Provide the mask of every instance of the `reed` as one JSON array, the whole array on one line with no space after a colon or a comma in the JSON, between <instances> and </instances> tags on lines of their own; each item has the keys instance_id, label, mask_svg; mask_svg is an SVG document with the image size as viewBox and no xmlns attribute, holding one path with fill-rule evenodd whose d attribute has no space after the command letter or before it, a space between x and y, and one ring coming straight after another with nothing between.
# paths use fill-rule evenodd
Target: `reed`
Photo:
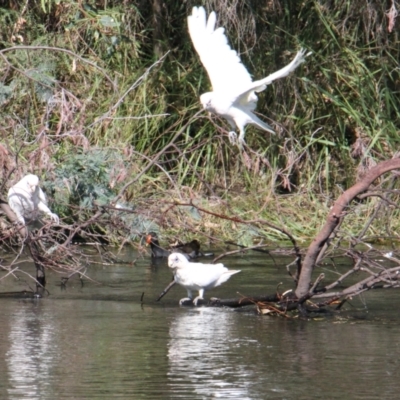
<instances>
[{"instance_id":1,"label":"reed","mask_svg":"<svg viewBox=\"0 0 400 400\"><path fill-rule=\"evenodd\" d=\"M123 184L133 178L161 151L160 157L135 184L124 191L124 201L140 204L145 201L137 194L159 197L171 191L183 198L190 192L200 199L220 198L235 209L234 214L252 218L255 213L287 227L300 239L309 240L318 228L320 219L333 199L356 180L369 165L394 156L399 146L400 113L398 28L390 32L385 5L378 0L367 3L359 0L293 2L289 0L233 2L227 8L222 1L207 0L205 5L217 11L234 48L239 49L243 61L255 77L265 76L286 64L301 46L314 52L307 62L290 77L272 84L260 97L257 109L277 131L274 136L248 126L246 137L248 147L242 152L228 142L226 122L199 112L199 94L209 89L208 78L195 53L186 30L186 15L196 1L170 2L160 17L147 1L136 6L116 1L97 2L97 9L77 2L55 2L43 0L39 3L21 3L18 10L6 2L0 10L0 23L14 27L11 33L4 30L0 35L0 132L7 155L3 154L3 181L9 179L9 171L34 171L53 183L64 167L97 150L115 154L124 162L124 177L112 187L103 182L105 192L116 196ZM239 228L232 229L230 222L219 222L221 234L230 239L244 237L243 242L260 235L271 240L282 240L281 234L260 227L243 236ZM349 219L355 231L361 222L356 218ZM152 26L155 17L161 24L157 32ZM109 162L92 168L112 169ZM370 204L359 206L368 214ZM205 234L218 236L202 226ZM214 224L211 218L203 223Z\"/></svg>"}]
</instances>

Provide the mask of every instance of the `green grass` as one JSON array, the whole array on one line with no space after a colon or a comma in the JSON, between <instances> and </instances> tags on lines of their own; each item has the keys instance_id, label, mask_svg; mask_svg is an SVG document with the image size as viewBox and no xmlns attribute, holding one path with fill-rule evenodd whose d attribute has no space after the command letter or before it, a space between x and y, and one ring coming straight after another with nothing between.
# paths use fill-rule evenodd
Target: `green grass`
<instances>
[{"instance_id":1,"label":"green grass","mask_svg":"<svg viewBox=\"0 0 400 400\"><path fill-rule=\"evenodd\" d=\"M236 2L237 14L218 10L233 48L241 48L243 61L256 79L265 76L288 63L301 46L314 52L291 77L276 81L260 95L257 109L273 126L278 134L272 135L247 126L246 139L249 147L243 152L228 142L226 122L200 111L198 95L209 89L208 78L190 42L186 26L186 16L195 2L170 2L162 26L163 40L162 47L171 51L158 63L154 53L151 3L140 7L111 0L95 9L77 2L61 3L44 1L16 11L6 5L0 11L0 22L13 27L14 37L4 31L0 37L0 132L7 154L2 156L4 180L14 168L17 175L29 170L53 182L58 171L76 155L101 150L114 152L124 163L124 177L110 189L115 196L126 182L135 179L160 151L159 159L124 193L124 201L140 204L156 200L168 203L168 193L173 192L176 198L220 199L236 210L233 214L253 218L255 213L278 225L282 224L302 241L310 240L318 229L331 201L355 181L364 167L393 156L399 147L400 109L397 31L389 33L386 26L385 5L378 1L371 2L368 11L362 1L281 1L278 8L271 7L271 2L256 0L244 3ZM258 236L253 233L244 234L236 225L210 219L209 224L220 224L220 231L210 232L204 227L191 227L189 231L199 229L211 236L219 234L231 239L245 237L244 242ZM283 235L258 225L257 229L268 240L281 240ZM162 218L153 210L156 222L172 232L179 227L161 223ZM360 228L362 215L351 219L354 233ZM246 34L234 35L241 22L248 27ZM381 227L373 235L385 230Z\"/></svg>"}]
</instances>

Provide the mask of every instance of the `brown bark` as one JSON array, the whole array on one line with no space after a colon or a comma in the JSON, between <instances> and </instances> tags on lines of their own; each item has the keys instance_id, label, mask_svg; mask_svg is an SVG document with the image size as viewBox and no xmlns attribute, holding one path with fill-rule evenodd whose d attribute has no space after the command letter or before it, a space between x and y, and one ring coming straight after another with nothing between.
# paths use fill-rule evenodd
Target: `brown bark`
<instances>
[{"instance_id":1,"label":"brown bark","mask_svg":"<svg viewBox=\"0 0 400 400\"><path fill-rule=\"evenodd\" d=\"M207 305L214 307L220 307L222 306L234 308L248 306L256 304L258 302L275 302L279 301L279 296L275 294L275 295L256 296L252 297L245 297L239 298L225 299L211 298L208 303L206 302Z\"/></svg>"},{"instance_id":2,"label":"brown bark","mask_svg":"<svg viewBox=\"0 0 400 400\"><path fill-rule=\"evenodd\" d=\"M325 224L319 234L313 241L309 247L302 264L299 280L295 293L298 299L307 296L311 285L312 273L316 264L316 261L325 244L340 222L343 217L347 207L353 199L362 193L368 190L370 185L380 176L385 173L394 169L400 168L400 159L392 159L380 163L368 171L362 179L342 194L335 202L329 213Z\"/></svg>"}]
</instances>

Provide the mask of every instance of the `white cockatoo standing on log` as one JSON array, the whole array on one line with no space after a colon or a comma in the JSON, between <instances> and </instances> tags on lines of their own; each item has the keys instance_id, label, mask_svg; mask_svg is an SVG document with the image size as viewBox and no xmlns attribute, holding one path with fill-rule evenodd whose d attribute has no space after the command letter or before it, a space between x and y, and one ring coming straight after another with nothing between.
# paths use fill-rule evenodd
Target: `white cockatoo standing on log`
<instances>
[{"instance_id":1,"label":"white cockatoo standing on log","mask_svg":"<svg viewBox=\"0 0 400 400\"><path fill-rule=\"evenodd\" d=\"M56 224L59 224L59 217L48 208L45 195L39 186L39 179L36 175L28 174L8 190L8 203L10 207L17 216L17 221L25 225L26 220L31 221L38 220L41 213L47 214Z\"/></svg>"},{"instance_id":2,"label":"white cockatoo standing on log","mask_svg":"<svg viewBox=\"0 0 400 400\"><path fill-rule=\"evenodd\" d=\"M216 21L217 17L215 12L211 12L207 20L205 8L201 7L194 7L191 14L188 18L188 27L191 39L203 65L207 72L211 82L213 91L205 93L200 96L201 103L205 109L226 119L233 129L239 128L239 145L242 146L244 142L245 128L246 124L254 124L259 128L274 134L272 127L253 114L258 100L256 93L262 91L275 80L287 76L299 66L311 52L307 54L305 49L301 49L288 65L264 78L259 80L253 81L249 73L235 50L230 47L223 27L216 28ZM230 142L236 142L236 133L232 130L229 134Z\"/></svg>"},{"instance_id":3,"label":"white cockatoo standing on log","mask_svg":"<svg viewBox=\"0 0 400 400\"><path fill-rule=\"evenodd\" d=\"M187 301L192 300L194 305L197 306L198 300L203 299L205 289L208 290L220 285L228 280L232 275L240 272L240 270L230 270L221 263L215 264L194 263L189 261L182 253L172 253L168 258L168 265L173 271L175 282L187 289L188 297L180 300L180 305ZM198 291L199 295L193 299L192 291L194 290Z\"/></svg>"}]
</instances>

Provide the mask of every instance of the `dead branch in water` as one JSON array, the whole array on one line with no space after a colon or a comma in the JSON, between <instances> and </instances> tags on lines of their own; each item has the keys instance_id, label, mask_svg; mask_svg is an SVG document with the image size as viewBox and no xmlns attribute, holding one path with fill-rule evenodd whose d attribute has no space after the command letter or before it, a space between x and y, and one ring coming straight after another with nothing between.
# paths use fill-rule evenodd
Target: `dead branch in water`
<instances>
[{"instance_id":1,"label":"dead branch in water","mask_svg":"<svg viewBox=\"0 0 400 400\"><path fill-rule=\"evenodd\" d=\"M317 236L310 245L302 263L299 281L295 293L298 299L306 295L312 282L312 273L316 265L317 259L328 240L336 229L342 219L346 216L346 212L349 205L357 196L367 191L372 183L378 178L385 173L395 169L400 168L400 159L392 159L379 163L368 171L362 179L346 191L336 200L327 217L325 224Z\"/></svg>"},{"instance_id":2,"label":"dead branch in water","mask_svg":"<svg viewBox=\"0 0 400 400\"><path fill-rule=\"evenodd\" d=\"M106 238L102 235L95 232L97 225L118 224L121 232L126 228L120 219L115 218L111 221L108 214L101 207L95 208L92 216L85 220L71 225L62 224L58 225L40 223L40 228L32 229L28 226L17 224L17 218L6 201L0 199L0 207L12 224L9 229L2 232L0 239L2 247L6 249L8 254L16 254L9 263L2 262L1 268L15 276L21 274L28 276L34 281L36 288L31 294L39 297L46 293L46 270L51 270L60 274L61 285L65 286L70 279L75 276L93 281L86 273L87 266L95 262L99 264L98 257L99 252L107 264L119 262L123 260L113 260L106 249L100 251L99 247ZM36 268L36 277L31 276L19 268L19 263L32 261ZM95 244L96 252L91 254L83 247L76 243L83 240L85 245L89 242ZM112 208L116 213L128 211Z\"/></svg>"},{"instance_id":3,"label":"dead branch in water","mask_svg":"<svg viewBox=\"0 0 400 400\"><path fill-rule=\"evenodd\" d=\"M369 170L360 181L344 192L334 203L320 232L310 245L303 260L299 262L299 278L295 289L282 295L271 295L232 299L218 299L209 301L209 306L217 306L240 307L252 304L260 304L264 302L273 302L278 311L288 311L296 309L302 313L319 310L325 307L339 304L338 309L350 298L366 291L376 288L391 288L400 287L400 259L391 254L384 254L378 251L371 252L373 246L366 244L368 251L362 252L353 248L358 244L363 243L364 236L373 220L379 217L379 212L386 204L393 208L398 208L398 201L393 201L388 198L391 194L398 195L397 191L391 190L398 175L394 175L388 191L375 187L371 194L382 199L375 207L375 211L358 236L354 240L350 248L345 251L344 255L353 259L354 263L352 268L342 273L332 282L323 284L327 277L322 273L313 281L312 274L318 263L322 260L327 249L333 245L340 226L345 218L350 212L349 205L358 197L367 198L371 184L384 174L393 170L400 168L400 158L382 162ZM362 273L362 279L337 291L337 287L343 287L347 279L356 273ZM323 301L319 303L309 303L310 299ZM398 265L388 267L391 262Z\"/></svg>"}]
</instances>

